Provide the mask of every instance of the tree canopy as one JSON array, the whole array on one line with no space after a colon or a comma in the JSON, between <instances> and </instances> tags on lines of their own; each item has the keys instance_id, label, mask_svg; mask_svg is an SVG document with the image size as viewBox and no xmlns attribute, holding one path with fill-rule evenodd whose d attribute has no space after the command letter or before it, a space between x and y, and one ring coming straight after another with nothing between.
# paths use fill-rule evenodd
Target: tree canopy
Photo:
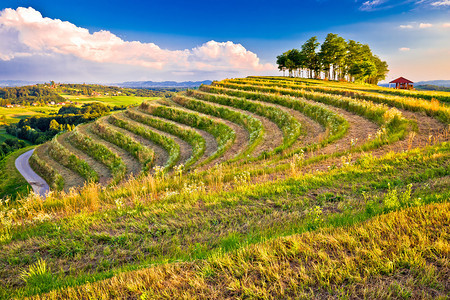
<instances>
[{"instance_id":1,"label":"tree canopy","mask_svg":"<svg viewBox=\"0 0 450 300\"><path fill-rule=\"evenodd\" d=\"M321 45L315 36L310 38L301 46L301 50L295 49L288 50L277 57L278 69L284 73L287 69L289 76L295 76L313 78L323 78L333 80L342 80L364 82L372 84L376 84L381 80L385 79L388 72L388 64L377 56L373 54L369 46L352 40L347 41L343 38L336 34L329 33Z\"/></svg>"}]
</instances>

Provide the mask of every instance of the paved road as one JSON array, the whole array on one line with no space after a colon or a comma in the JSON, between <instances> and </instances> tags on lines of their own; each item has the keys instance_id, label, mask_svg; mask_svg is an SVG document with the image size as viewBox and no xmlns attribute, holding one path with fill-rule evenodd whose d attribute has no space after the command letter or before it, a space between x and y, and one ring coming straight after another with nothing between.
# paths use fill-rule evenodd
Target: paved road
<instances>
[{"instance_id":1,"label":"paved road","mask_svg":"<svg viewBox=\"0 0 450 300\"><path fill-rule=\"evenodd\" d=\"M21 155L16 159L15 164L16 168L32 187L35 193L45 197L49 191L49 187L47 183L37 174L32 170L29 164L29 159L34 151L33 149Z\"/></svg>"}]
</instances>

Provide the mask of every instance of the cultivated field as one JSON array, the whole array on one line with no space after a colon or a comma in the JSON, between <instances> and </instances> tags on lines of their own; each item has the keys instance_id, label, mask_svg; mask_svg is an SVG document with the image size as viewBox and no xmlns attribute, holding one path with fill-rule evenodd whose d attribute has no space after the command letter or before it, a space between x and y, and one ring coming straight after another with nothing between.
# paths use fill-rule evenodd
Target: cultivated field
<instances>
[{"instance_id":1,"label":"cultivated field","mask_svg":"<svg viewBox=\"0 0 450 300\"><path fill-rule=\"evenodd\" d=\"M222 81L178 94L169 99L151 101L79 126L38 147L30 160L33 167L49 184L52 191L45 200L35 195L0 205L0 297L72 298L87 299L138 299L327 298L447 298L450 292L449 249L450 146L449 141L450 110L448 93L400 92L368 85L283 77L251 77Z\"/></svg>"},{"instance_id":2,"label":"cultivated field","mask_svg":"<svg viewBox=\"0 0 450 300\"><path fill-rule=\"evenodd\" d=\"M119 106L124 105L128 106L129 105L133 105L142 103L144 101L154 100L158 98L153 97L149 97L127 96L98 96L96 97L80 95L72 95L60 94L66 99L74 102L83 103L88 103L97 102L109 105L117 105Z\"/></svg>"},{"instance_id":3,"label":"cultivated field","mask_svg":"<svg viewBox=\"0 0 450 300\"><path fill-rule=\"evenodd\" d=\"M53 107L45 106L47 107L20 107L10 108L0 107L0 117L4 116L7 124L20 122L20 120L35 116L46 116L52 113L57 113L60 107L51 106Z\"/></svg>"}]
</instances>

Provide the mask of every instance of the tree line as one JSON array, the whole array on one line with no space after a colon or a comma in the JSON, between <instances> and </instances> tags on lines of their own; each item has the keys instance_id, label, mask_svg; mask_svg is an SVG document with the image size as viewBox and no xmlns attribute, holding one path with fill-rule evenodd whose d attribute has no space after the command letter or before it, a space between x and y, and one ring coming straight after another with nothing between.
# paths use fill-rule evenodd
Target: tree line
<instances>
[{"instance_id":1,"label":"tree line","mask_svg":"<svg viewBox=\"0 0 450 300\"><path fill-rule=\"evenodd\" d=\"M16 139L7 139L0 143L0 160L2 159L10 153L25 147L27 146L26 142L22 140Z\"/></svg>"},{"instance_id":2,"label":"tree line","mask_svg":"<svg viewBox=\"0 0 450 300\"><path fill-rule=\"evenodd\" d=\"M38 84L32 86L14 87L10 87L0 88L0 106L5 106L9 104L17 104L27 106L29 106L35 103L42 106L50 102L63 102L67 100L59 94L65 94L77 96L81 95L86 96L97 96L94 94L113 96L119 96L154 97L167 97L171 95L170 91L165 89L161 90L124 88L113 86L106 86L94 84L59 84L52 81L50 83Z\"/></svg>"},{"instance_id":3,"label":"tree line","mask_svg":"<svg viewBox=\"0 0 450 300\"><path fill-rule=\"evenodd\" d=\"M323 78L331 80L342 80L362 82L376 84L381 80L385 79L388 72L388 64L372 53L369 45L360 43L353 40L346 40L336 34L330 33L321 45L316 36L309 38L301 47L301 49L292 49L285 52L277 57L278 68L284 75L287 70L290 77Z\"/></svg>"},{"instance_id":4,"label":"tree line","mask_svg":"<svg viewBox=\"0 0 450 300\"><path fill-rule=\"evenodd\" d=\"M10 87L0 88L0 106L5 106L9 104L31 105L33 103L37 103L44 104L53 101L57 102L64 101L64 98L54 91L43 85L33 85L35 86L14 87Z\"/></svg>"},{"instance_id":5,"label":"tree line","mask_svg":"<svg viewBox=\"0 0 450 300\"><path fill-rule=\"evenodd\" d=\"M159 90L153 90L133 88L123 88L115 86L107 86L96 84L55 84L56 89L59 93L72 95L77 96L75 95L91 96L95 93L111 96L116 95L126 96L147 97L164 97L167 92Z\"/></svg>"},{"instance_id":6,"label":"tree line","mask_svg":"<svg viewBox=\"0 0 450 300\"><path fill-rule=\"evenodd\" d=\"M114 110L122 110L126 108L125 106L108 106L101 103L86 103L81 108L71 105L62 107L57 114L46 117L32 117L25 119L21 119L17 124L13 124L6 126L6 132L20 139L27 140L34 144L41 144L51 139L57 134L61 132L73 130L76 125L94 120Z\"/></svg>"}]
</instances>

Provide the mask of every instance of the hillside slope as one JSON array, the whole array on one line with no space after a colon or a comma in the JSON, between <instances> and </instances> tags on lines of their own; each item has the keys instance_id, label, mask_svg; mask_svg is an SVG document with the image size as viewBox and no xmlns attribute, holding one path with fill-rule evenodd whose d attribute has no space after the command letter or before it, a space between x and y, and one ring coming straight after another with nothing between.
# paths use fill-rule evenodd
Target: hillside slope
<instances>
[{"instance_id":1,"label":"hillside slope","mask_svg":"<svg viewBox=\"0 0 450 300\"><path fill-rule=\"evenodd\" d=\"M440 93L441 100L431 97L431 93L391 94L375 86L285 77L250 77L225 80L180 93L170 99L152 101L80 126L37 148L31 160L32 165L54 190L44 199L35 195L0 205L0 294L3 298L35 296L46 298L214 298L363 297L368 298L435 297L448 295L448 201L450 197L450 149L449 138L450 110L445 103L448 95Z\"/></svg>"}]
</instances>

